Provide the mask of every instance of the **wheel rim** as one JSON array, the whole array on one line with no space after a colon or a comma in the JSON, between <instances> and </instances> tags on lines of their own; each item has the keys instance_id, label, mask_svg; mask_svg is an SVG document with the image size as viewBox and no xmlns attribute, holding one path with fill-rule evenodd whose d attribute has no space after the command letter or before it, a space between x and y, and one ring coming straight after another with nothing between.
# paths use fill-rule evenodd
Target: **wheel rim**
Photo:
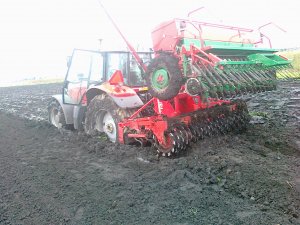
<instances>
[{"instance_id":1,"label":"wheel rim","mask_svg":"<svg viewBox=\"0 0 300 225\"><path fill-rule=\"evenodd\" d=\"M153 87L158 90L162 90L166 88L169 84L169 75L167 70L163 69L158 69L160 70L156 70L153 75L151 80L152 82Z\"/></svg>"},{"instance_id":2,"label":"wheel rim","mask_svg":"<svg viewBox=\"0 0 300 225\"><path fill-rule=\"evenodd\" d=\"M103 116L102 125L103 123L103 132L107 135L111 142L116 142L117 136L117 128L114 120L112 116L109 112L105 112Z\"/></svg>"},{"instance_id":3,"label":"wheel rim","mask_svg":"<svg viewBox=\"0 0 300 225\"><path fill-rule=\"evenodd\" d=\"M50 116L50 120L53 125L58 128L59 127L60 127L59 112L57 108L52 108L51 111Z\"/></svg>"}]
</instances>

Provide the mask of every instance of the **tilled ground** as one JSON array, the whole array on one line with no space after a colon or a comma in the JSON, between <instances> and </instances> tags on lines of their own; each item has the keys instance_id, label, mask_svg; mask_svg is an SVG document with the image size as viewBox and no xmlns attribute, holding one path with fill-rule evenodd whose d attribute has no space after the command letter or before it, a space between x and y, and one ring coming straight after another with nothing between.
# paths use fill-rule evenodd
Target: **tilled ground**
<instances>
[{"instance_id":1,"label":"tilled ground","mask_svg":"<svg viewBox=\"0 0 300 225\"><path fill-rule=\"evenodd\" d=\"M176 158L157 158L153 149L111 144L100 138L92 138L80 133L54 129L47 122L47 103L51 95L61 91L61 84L0 88L0 224L175 224L179 225L196 224L300 224L300 81L281 83L278 90L246 97L253 118L247 132L243 134L232 134L206 139L191 146L186 153Z\"/></svg>"}]
</instances>

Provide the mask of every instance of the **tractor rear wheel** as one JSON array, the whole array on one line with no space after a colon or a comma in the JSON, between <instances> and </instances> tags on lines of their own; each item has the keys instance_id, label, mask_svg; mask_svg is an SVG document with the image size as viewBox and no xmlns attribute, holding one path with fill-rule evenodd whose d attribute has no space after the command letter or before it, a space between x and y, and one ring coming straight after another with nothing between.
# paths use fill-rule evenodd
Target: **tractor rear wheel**
<instances>
[{"instance_id":1,"label":"tractor rear wheel","mask_svg":"<svg viewBox=\"0 0 300 225\"><path fill-rule=\"evenodd\" d=\"M178 64L179 60L174 55L168 54L162 54L152 60L149 65L147 69L147 74L146 79L147 85L149 89L149 93L153 96L161 100L169 100L177 95L182 85L182 76L181 71Z\"/></svg>"},{"instance_id":2,"label":"tractor rear wheel","mask_svg":"<svg viewBox=\"0 0 300 225\"><path fill-rule=\"evenodd\" d=\"M105 94L103 94L94 97L91 101L87 108L85 123L85 130L87 134L93 135L94 131L102 132L106 134L108 138L111 142L118 142L119 135L118 134L118 123L124 119L124 118L129 116L128 110L118 107L111 97Z\"/></svg>"}]
</instances>

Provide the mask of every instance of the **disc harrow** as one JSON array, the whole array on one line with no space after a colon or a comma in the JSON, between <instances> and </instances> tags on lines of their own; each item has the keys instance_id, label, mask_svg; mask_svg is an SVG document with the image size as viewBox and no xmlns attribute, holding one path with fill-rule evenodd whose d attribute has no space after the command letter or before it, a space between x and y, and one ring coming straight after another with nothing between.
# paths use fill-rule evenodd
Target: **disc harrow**
<instances>
[{"instance_id":1,"label":"disc harrow","mask_svg":"<svg viewBox=\"0 0 300 225\"><path fill-rule=\"evenodd\" d=\"M226 104L206 109L193 114L191 122L189 124L183 123L178 123L174 122L170 127L169 131L165 131L165 136L171 139L170 144L171 144L167 149L162 146L156 141L154 146L156 147L158 152L163 156L170 156L174 154L179 154L185 151L191 144L201 140L207 137L211 137L225 134L229 132L240 132L244 130L249 122L250 118L247 108L246 103L240 100L235 101L230 104ZM231 110L233 106L235 109Z\"/></svg>"}]
</instances>

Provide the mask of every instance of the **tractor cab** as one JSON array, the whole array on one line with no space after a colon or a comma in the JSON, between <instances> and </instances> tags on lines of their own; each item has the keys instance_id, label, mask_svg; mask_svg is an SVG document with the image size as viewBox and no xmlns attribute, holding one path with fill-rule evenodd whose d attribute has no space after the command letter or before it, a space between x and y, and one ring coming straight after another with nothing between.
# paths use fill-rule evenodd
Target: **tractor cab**
<instances>
[{"instance_id":1,"label":"tractor cab","mask_svg":"<svg viewBox=\"0 0 300 225\"><path fill-rule=\"evenodd\" d=\"M85 102L85 93L89 88L100 85L109 80L116 71L121 71L123 78L123 85L133 88L145 86L144 72L138 65L135 59L129 51L103 51L105 52L75 49L72 55L68 60L68 70L64 81L63 100L64 104L78 105ZM144 64L146 65L150 62L153 53L149 52L138 52L139 57L142 59Z\"/></svg>"}]
</instances>

